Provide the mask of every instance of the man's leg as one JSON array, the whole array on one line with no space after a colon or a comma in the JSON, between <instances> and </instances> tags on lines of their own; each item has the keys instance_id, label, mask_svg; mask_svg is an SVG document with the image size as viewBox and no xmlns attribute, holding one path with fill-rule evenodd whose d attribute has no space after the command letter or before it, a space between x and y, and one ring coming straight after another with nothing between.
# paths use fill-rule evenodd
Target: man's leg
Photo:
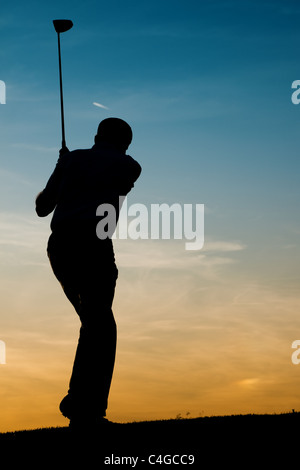
<instances>
[{"instance_id":1,"label":"man's leg","mask_svg":"<svg viewBox=\"0 0 300 470\"><path fill-rule=\"evenodd\" d=\"M92 276L87 276L80 288L80 318L82 324L70 382L69 394L76 407L79 416L88 415L103 417L106 413L108 397L112 378L115 360L117 333L117 329L112 309L117 273L117 268L113 265L106 268L104 273L100 275L93 271Z\"/></svg>"},{"instance_id":2,"label":"man's leg","mask_svg":"<svg viewBox=\"0 0 300 470\"><path fill-rule=\"evenodd\" d=\"M118 271L112 257L109 262L103 262L103 253L98 251L97 246L93 245L86 251L78 251L79 244L72 245L52 236L48 245L48 253L53 272L61 284L67 297L73 305L81 320L82 325L75 357L68 395L62 401L60 407L63 414L69 418L77 414L86 416L91 413L95 416L105 416L109 391L114 367L116 347L116 325L112 310L112 305ZM81 247L88 247L89 243L81 244Z\"/></svg>"}]
</instances>

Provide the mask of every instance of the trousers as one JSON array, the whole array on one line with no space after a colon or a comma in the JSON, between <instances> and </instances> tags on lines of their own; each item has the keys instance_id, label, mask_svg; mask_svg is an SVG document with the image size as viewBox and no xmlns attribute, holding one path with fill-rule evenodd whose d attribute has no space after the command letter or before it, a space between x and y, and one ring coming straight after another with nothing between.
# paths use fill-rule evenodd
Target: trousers
<instances>
[{"instance_id":1,"label":"trousers","mask_svg":"<svg viewBox=\"0 0 300 470\"><path fill-rule=\"evenodd\" d=\"M108 403L109 392L114 369L117 339L117 328L112 309L118 270L116 266L111 239L100 240L95 237L80 236L74 237L52 233L48 242L47 252L53 272L60 283L67 298L71 302L81 321L79 336L69 387L68 393L79 410L99 416L105 416Z\"/></svg>"}]
</instances>

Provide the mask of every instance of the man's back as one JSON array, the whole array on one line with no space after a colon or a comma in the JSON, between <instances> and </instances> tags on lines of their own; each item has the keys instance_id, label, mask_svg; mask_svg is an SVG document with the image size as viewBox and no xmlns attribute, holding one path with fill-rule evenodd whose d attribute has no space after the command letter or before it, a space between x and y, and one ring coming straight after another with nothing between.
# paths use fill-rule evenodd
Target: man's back
<instances>
[{"instance_id":1,"label":"man's back","mask_svg":"<svg viewBox=\"0 0 300 470\"><path fill-rule=\"evenodd\" d=\"M41 211L41 215L47 215L55 208L51 224L52 231L63 231L77 227L84 229L84 225L96 227L97 220L96 213L98 205L106 203L111 204L115 207L118 220L119 196L125 196L132 188L141 171L140 165L131 157L115 149L111 145L104 143L97 143L91 149L77 150L67 153L59 158L57 165L46 186L40 199L37 203L37 212Z\"/></svg>"},{"instance_id":2,"label":"man's back","mask_svg":"<svg viewBox=\"0 0 300 470\"><path fill-rule=\"evenodd\" d=\"M119 196L124 196L130 191L139 175L141 170L140 165L130 156L117 151L106 144L96 144L91 149L85 150L77 150L65 155L62 159L60 173L57 204L51 224L52 231L69 225L85 223L95 225L97 221L96 212L98 206L105 203L111 204L115 207L118 219L118 212Z\"/></svg>"}]
</instances>

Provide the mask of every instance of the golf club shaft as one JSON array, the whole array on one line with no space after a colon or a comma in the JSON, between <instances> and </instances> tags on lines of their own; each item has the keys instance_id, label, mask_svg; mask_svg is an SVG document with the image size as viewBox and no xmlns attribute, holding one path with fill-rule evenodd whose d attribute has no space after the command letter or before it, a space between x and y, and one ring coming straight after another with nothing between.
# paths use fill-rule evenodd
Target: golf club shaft
<instances>
[{"instance_id":1,"label":"golf club shaft","mask_svg":"<svg viewBox=\"0 0 300 470\"><path fill-rule=\"evenodd\" d=\"M66 146L65 135L64 116L63 94L62 77L61 57L60 39L60 35L61 34L57 33L58 37L58 47L59 63L59 67L60 87L60 91L61 111L61 117L62 137L62 148L65 148Z\"/></svg>"}]
</instances>

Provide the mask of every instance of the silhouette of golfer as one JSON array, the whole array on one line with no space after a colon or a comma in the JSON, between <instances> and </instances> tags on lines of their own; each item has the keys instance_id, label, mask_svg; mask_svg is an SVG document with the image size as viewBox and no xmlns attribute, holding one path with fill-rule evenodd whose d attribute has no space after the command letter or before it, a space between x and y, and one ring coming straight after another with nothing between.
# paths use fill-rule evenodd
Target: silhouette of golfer
<instances>
[{"instance_id":1,"label":"silhouette of golfer","mask_svg":"<svg viewBox=\"0 0 300 470\"><path fill-rule=\"evenodd\" d=\"M80 333L68 393L60 403L60 409L63 415L70 419L70 428L83 428L107 422L105 418L108 398L115 360L117 330L112 307L118 270L116 266L112 241L110 237L102 239L97 237L96 226L100 219L96 214L97 207L101 204L110 204L116 209L116 222L119 215L119 197L124 196L132 189L141 172L140 164L125 153L132 140L132 130L126 122L117 118L109 118L100 122L95 140L95 145L90 149L61 152L56 166L44 190L36 197L36 213L42 218L55 210L50 224L52 232L48 241L47 251L54 274L61 284L65 294L74 307L81 320Z\"/></svg>"}]
</instances>

